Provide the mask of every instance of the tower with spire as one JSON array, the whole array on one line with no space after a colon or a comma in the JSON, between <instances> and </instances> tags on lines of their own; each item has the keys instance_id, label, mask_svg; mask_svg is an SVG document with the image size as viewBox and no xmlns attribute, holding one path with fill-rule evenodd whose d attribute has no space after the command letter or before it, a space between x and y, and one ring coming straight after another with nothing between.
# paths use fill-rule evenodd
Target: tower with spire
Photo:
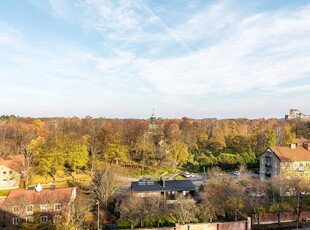
<instances>
[{"instance_id":1,"label":"tower with spire","mask_svg":"<svg viewBox=\"0 0 310 230\"><path fill-rule=\"evenodd\" d=\"M157 125L156 118L154 111L154 107L153 109L153 112L149 120L149 131L152 132L153 132L159 129L159 126Z\"/></svg>"}]
</instances>

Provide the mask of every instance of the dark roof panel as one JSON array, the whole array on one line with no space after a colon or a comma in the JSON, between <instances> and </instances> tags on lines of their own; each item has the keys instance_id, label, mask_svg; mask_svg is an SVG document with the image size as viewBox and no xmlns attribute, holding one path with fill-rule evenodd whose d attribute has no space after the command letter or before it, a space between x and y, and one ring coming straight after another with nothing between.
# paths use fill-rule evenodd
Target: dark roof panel
<instances>
[{"instance_id":1,"label":"dark roof panel","mask_svg":"<svg viewBox=\"0 0 310 230\"><path fill-rule=\"evenodd\" d=\"M149 181L145 182L145 181L140 182L141 181L137 182L132 182L131 185L131 189L134 191L140 192L153 191L158 191L162 190L161 186L159 181L154 181L153 183L149 183Z\"/></svg>"},{"instance_id":2,"label":"dark roof panel","mask_svg":"<svg viewBox=\"0 0 310 230\"><path fill-rule=\"evenodd\" d=\"M165 185L166 189L164 190L173 191L188 191L195 190L195 187L191 180L167 180L166 182L165 180Z\"/></svg>"},{"instance_id":3,"label":"dark roof panel","mask_svg":"<svg viewBox=\"0 0 310 230\"><path fill-rule=\"evenodd\" d=\"M163 181L145 181L133 182L131 183L131 187L132 191L141 192L165 191L194 191L195 187L191 180L168 180L164 181L165 185L163 188Z\"/></svg>"}]
</instances>

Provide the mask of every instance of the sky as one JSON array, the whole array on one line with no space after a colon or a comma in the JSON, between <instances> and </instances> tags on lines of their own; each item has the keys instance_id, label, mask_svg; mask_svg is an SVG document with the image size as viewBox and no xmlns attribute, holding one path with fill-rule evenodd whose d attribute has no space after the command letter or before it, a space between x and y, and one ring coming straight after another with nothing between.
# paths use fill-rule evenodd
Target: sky
<instances>
[{"instance_id":1,"label":"sky","mask_svg":"<svg viewBox=\"0 0 310 230\"><path fill-rule=\"evenodd\" d=\"M244 117L252 119L261 117L270 118L283 118L291 108L297 108L306 114L310 114L310 0L262 0L258 1L238 0L220 0L216 1L204 0L87 0L0 0L0 114L14 114L20 116L45 117L84 117L88 115L95 117L124 118L149 118L154 108L156 116L167 118L231 118Z\"/></svg>"}]
</instances>

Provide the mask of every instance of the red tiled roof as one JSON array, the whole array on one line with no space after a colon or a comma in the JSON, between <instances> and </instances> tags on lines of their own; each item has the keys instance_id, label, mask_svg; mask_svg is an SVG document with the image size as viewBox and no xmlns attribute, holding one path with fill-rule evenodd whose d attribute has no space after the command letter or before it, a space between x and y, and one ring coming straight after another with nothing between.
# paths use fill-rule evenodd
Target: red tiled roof
<instances>
[{"instance_id":1,"label":"red tiled roof","mask_svg":"<svg viewBox=\"0 0 310 230\"><path fill-rule=\"evenodd\" d=\"M24 156L22 155L14 155L7 159L0 158L0 164L2 164L18 172L20 172L24 170Z\"/></svg>"},{"instance_id":2,"label":"red tiled roof","mask_svg":"<svg viewBox=\"0 0 310 230\"><path fill-rule=\"evenodd\" d=\"M60 188L62 189L57 189L53 190L49 189L43 189L40 193L35 190L14 190L10 192L5 201L3 205L11 206L11 205L24 203L22 204L39 204L60 203L69 203L71 198L72 193L74 188Z\"/></svg>"},{"instance_id":3,"label":"red tiled roof","mask_svg":"<svg viewBox=\"0 0 310 230\"><path fill-rule=\"evenodd\" d=\"M310 151L307 150L303 147L292 148L288 147L271 147L270 149L275 153L280 160L281 161L310 161Z\"/></svg>"}]
</instances>

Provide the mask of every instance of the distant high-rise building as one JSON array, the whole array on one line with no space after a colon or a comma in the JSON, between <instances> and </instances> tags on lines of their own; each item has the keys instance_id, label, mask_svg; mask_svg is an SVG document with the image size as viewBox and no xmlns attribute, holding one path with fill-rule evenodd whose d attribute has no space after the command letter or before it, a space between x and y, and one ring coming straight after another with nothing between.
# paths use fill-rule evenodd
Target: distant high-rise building
<instances>
[{"instance_id":1,"label":"distant high-rise building","mask_svg":"<svg viewBox=\"0 0 310 230\"><path fill-rule=\"evenodd\" d=\"M307 115L301 112L300 110L296 109L290 109L290 114L286 115L285 114L285 119L288 120L295 119L299 119L305 121L310 121L310 115Z\"/></svg>"}]
</instances>

